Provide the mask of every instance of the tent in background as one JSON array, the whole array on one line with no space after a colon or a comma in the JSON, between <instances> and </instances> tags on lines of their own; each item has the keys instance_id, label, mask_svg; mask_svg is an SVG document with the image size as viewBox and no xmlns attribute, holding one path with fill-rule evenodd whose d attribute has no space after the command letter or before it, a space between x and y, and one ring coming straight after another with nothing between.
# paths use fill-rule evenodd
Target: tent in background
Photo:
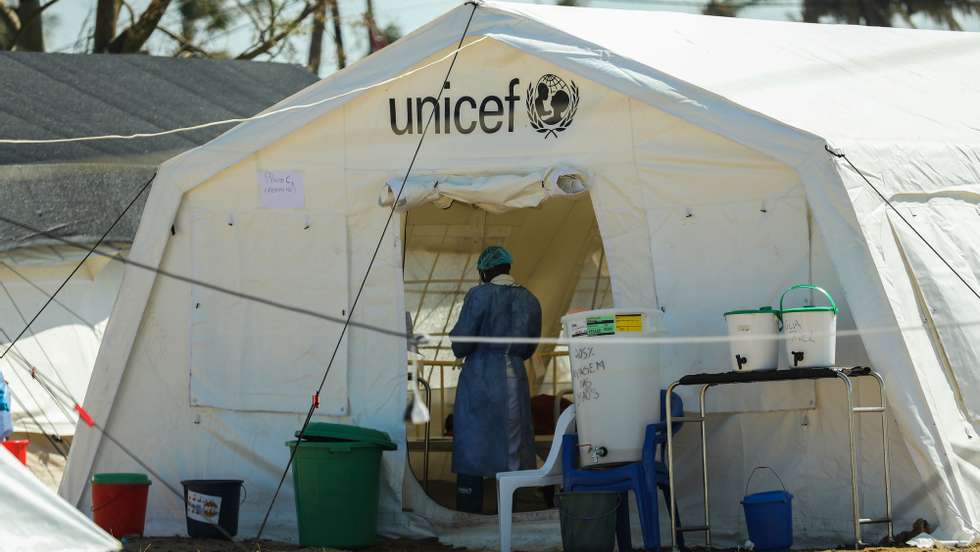
<instances>
[{"instance_id":1,"label":"tent in background","mask_svg":"<svg viewBox=\"0 0 980 552\"><path fill-rule=\"evenodd\" d=\"M811 280L829 289L843 309L838 329L861 331L839 342L839 364L872 364L885 378L890 411L894 513L899 531L921 516L934 522L941 538L972 541L980 530L980 471L974 402L979 341L975 297L895 219L862 175L894 202L975 286L980 271L976 225L979 161L976 57L980 54L980 36L960 33L813 25L647 12L535 6L480 2L441 103L434 101L446 62L355 94L346 94L443 58L453 50L474 7L463 5L392 45L278 105L306 107L246 123L162 165L130 253L132 259L205 282L339 317L346 315L386 219L389 181L402 177L416 143L423 113L439 108L412 174L454 181L460 194L422 193L427 205L409 205L385 238L354 318L359 322L402 332L409 291L408 269L418 276L421 256L454 253L461 274L465 256L492 242L515 248L517 277L542 297L550 324L576 298L591 229L597 229L615 306L660 308L669 336L723 335L723 311L772 303L788 285ZM241 536L254 535L289 454L283 443L300 425L340 329L336 325L128 267L88 392L91 413L120 441L169 481L201 477L245 478L251 498L242 506ZM826 546L850 540L844 401L836 382L804 382L765 390L728 392L712 405L710 472L716 543L744 541L739 503L747 473L757 464L773 465L795 495L797 544ZM451 512L429 499L406 466L405 340L352 327L329 375L317 417L386 430L402 451L384 455L380 523L385 535L438 536L455 544L494 546L496 519ZM99 434L80 428L60 493L81 508L89 504L91 473L132 469L133 459ZM665 346L661 366L666 382L690 373L727 370L727 346L715 344ZM861 491L868 515L881 514L880 428L869 421L860 425ZM555 514L518 514L515 547L558 542ZM157 535L184 531L181 499L158 493L151 498L148 528ZM527 193L528 177L572 166L588 188L575 194ZM700 489L696 431L679 432L679 488ZM267 537L296 539L292 489L288 482L270 518ZM685 519L699 519L700 491L681 492L678 498ZM553 215L574 205L585 210L568 218ZM880 528L865 528L869 543L883 536ZM844 152L861 172L826 150ZM857 395L874 401L873 388L860 387Z\"/></svg>"},{"instance_id":2,"label":"tent in background","mask_svg":"<svg viewBox=\"0 0 980 552\"><path fill-rule=\"evenodd\" d=\"M154 131L215 120L248 116L316 81L316 77L297 65L237 61L185 60L138 55L89 55L0 52L0 69L6 78L0 97L0 124L6 137L52 139L88 135ZM55 234L54 238L0 221L0 343L3 349L37 311L103 233L164 160L216 137L222 128L213 128L149 139L51 144L0 144L0 202L3 216ZM18 436L32 439L29 467L54 489L58 485L64 465L63 457L76 427L71 405L60 405L30 377L30 366L82 402L109 315L122 279L122 266L107 257L128 253L146 198L145 194L105 239L104 255L91 256L0 365L13 393L12 413Z\"/></svg>"},{"instance_id":3,"label":"tent in background","mask_svg":"<svg viewBox=\"0 0 980 552\"><path fill-rule=\"evenodd\" d=\"M21 552L105 552L122 549L121 543L97 526L87 517L48 488L12 455L5 452L0 455L0 507L0 549Z\"/></svg>"}]
</instances>

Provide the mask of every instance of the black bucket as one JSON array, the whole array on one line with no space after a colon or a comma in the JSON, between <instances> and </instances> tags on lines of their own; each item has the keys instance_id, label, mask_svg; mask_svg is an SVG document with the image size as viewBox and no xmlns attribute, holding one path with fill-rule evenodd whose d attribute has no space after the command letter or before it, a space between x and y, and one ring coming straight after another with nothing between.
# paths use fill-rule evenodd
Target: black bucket
<instances>
[{"instance_id":1,"label":"black bucket","mask_svg":"<svg viewBox=\"0 0 980 552\"><path fill-rule=\"evenodd\" d=\"M559 506L563 551L568 552L611 552L615 549L617 515L622 499L622 493L613 491L604 492L567 492L559 494Z\"/></svg>"},{"instance_id":2,"label":"black bucket","mask_svg":"<svg viewBox=\"0 0 980 552\"><path fill-rule=\"evenodd\" d=\"M243 492L245 483L241 480L225 479L182 480L186 510L187 533L191 538L202 538L230 539L237 534L239 517L239 506L244 500Z\"/></svg>"}]
</instances>

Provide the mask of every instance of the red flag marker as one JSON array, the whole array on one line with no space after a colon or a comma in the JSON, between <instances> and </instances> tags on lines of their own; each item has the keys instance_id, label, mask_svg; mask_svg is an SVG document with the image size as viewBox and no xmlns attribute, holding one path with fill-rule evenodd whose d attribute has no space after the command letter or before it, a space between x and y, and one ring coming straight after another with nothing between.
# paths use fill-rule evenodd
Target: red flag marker
<instances>
[{"instance_id":1,"label":"red flag marker","mask_svg":"<svg viewBox=\"0 0 980 552\"><path fill-rule=\"evenodd\" d=\"M88 413L80 404L76 403L74 408L77 412L79 416L89 427L93 427L95 423L94 420Z\"/></svg>"}]
</instances>

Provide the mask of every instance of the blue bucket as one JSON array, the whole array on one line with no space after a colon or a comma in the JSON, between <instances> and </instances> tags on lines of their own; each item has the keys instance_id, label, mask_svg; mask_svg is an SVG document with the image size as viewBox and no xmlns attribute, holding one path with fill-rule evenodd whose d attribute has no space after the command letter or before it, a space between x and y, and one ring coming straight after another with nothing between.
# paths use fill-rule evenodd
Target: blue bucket
<instances>
[{"instance_id":1,"label":"blue bucket","mask_svg":"<svg viewBox=\"0 0 980 552\"><path fill-rule=\"evenodd\" d=\"M783 490L761 492L745 495L742 501L749 538L754 544L757 551L762 552L788 550L793 543L792 502L793 497L786 489L778 475L769 467L758 467L753 470L746 485L746 494L753 475L760 469L767 469L772 471L783 487Z\"/></svg>"}]
</instances>

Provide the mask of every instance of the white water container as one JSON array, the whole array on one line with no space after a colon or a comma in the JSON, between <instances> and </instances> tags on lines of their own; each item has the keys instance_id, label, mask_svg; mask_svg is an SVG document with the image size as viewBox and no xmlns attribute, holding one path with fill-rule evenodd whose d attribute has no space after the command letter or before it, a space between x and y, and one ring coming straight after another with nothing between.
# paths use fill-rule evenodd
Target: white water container
<instances>
[{"instance_id":1,"label":"white water container","mask_svg":"<svg viewBox=\"0 0 980 552\"><path fill-rule=\"evenodd\" d=\"M621 338L653 337L660 334L662 312L652 309L602 309L565 315L562 319L565 335L571 339L569 354L576 407L576 422L581 449L580 467L640 461L646 425L659 421L661 381L660 368L660 346L653 343L623 343Z\"/></svg>"},{"instance_id":2,"label":"white water container","mask_svg":"<svg viewBox=\"0 0 980 552\"><path fill-rule=\"evenodd\" d=\"M807 284L793 286L784 292L780 299L780 309L783 325L784 348L789 368L831 367L835 365L836 349L836 328L838 308L830 294L820 287ZM783 308L783 300L787 294L798 289L814 290L823 294L829 302L829 306L808 306L793 308Z\"/></svg>"},{"instance_id":3,"label":"white water container","mask_svg":"<svg viewBox=\"0 0 980 552\"><path fill-rule=\"evenodd\" d=\"M767 306L751 310L737 310L724 313L729 337L733 338L729 343L732 371L776 370L778 366L778 355L779 349L778 334L779 330L777 312Z\"/></svg>"}]
</instances>

